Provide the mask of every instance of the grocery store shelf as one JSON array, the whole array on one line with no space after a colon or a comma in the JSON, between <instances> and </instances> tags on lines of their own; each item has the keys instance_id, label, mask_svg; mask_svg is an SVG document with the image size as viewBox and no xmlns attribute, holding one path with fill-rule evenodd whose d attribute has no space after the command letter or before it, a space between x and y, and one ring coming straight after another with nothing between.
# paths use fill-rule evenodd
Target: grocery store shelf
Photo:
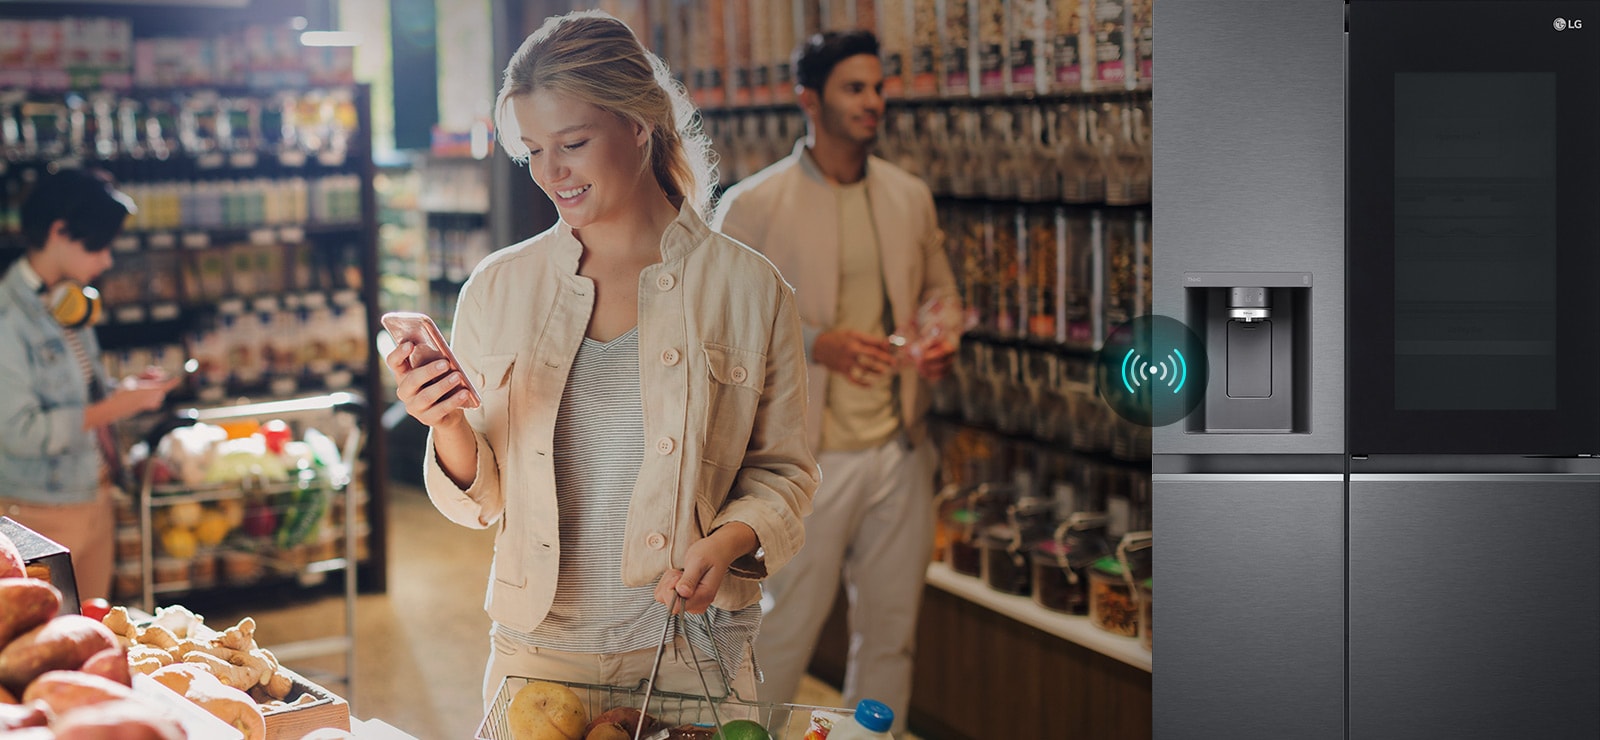
<instances>
[{"instance_id":1,"label":"grocery store shelf","mask_svg":"<svg viewBox=\"0 0 1600 740\"><path fill-rule=\"evenodd\" d=\"M1027 597L1000 593L990 588L980 579L956 573L946 563L934 562L929 565L926 576L928 584L1030 626L1146 671L1152 670L1152 653L1144 648L1138 639L1113 635L1091 625L1087 617L1063 614L1044 609Z\"/></svg>"}]
</instances>

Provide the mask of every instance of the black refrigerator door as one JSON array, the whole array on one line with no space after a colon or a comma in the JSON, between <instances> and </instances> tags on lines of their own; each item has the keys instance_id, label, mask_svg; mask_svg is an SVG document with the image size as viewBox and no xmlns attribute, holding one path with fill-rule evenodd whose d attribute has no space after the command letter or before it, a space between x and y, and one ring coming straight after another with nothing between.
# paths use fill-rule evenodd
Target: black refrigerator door
<instances>
[{"instance_id":1,"label":"black refrigerator door","mask_svg":"<svg viewBox=\"0 0 1600 740\"><path fill-rule=\"evenodd\" d=\"M1508 738L1595 738L1600 736L1600 632L1595 623L1600 598L1600 476L1494 475L1351 475L1349 498L1348 715L1350 738L1497 740Z\"/></svg>"},{"instance_id":2,"label":"black refrigerator door","mask_svg":"<svg viewBox=\"0 0 1600 740\"><path fill-rule=\"evenodd\" d=\"M1600 454L1600 116L1600 2L1373 2L1358 0L1350 5L1348 59L1348 365L1350 453L1359 454Z\"/></svg>"}]
</instances>

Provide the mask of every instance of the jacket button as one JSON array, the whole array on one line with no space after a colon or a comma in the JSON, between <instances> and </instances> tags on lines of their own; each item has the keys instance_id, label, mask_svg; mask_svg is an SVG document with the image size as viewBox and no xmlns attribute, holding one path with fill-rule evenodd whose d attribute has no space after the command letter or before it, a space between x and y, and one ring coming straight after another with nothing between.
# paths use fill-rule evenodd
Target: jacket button
<instances>
[{"instance_id":1,"label":"jacket button","mask_svg":"<svg viewBox=\"0 0 1600 740\"><path fill-rule=\"evenodd\" d=\"M664 273L657 277L656 284L661 291L669 291L675 286L675 278L672 274Z\"/></svg>"},{"instance_id":2,"label":"jacket button","mask_svg":"<svg viewBox=\"0 0 1600 740\"><path fill-rule=\"evenodd\" d=\"M648 547L652 549L659 550L664 548L666 544L666 540L665 536L659 533L651 533L646 538L645 542Z\"/></svg>"},{"instance_id":3,"label":"jacket button","mask_svg":"<svg viewBox=\"0 0 1600 740\"><path fill-rule=\"evenodd\" d=\"M671 455L675 447L674 441L668 437L661 437L656 444L656 448L661 455Z\"/></svg>"},{"instance_id":4,"label":"jacket button","mask_svg":"<svg viewBox=\"0 0 1600 740\"><path fill-rule=\"evenodd\" d=\"M746 381L748 377L748 372L743 366L736 366L731 372L731 379L736 383L742 383Z\"/></svg>"},{"instance_id":5,"label":"jacket button","mask_svg":"<svg viewBox=\"0 0 1600 740\"><path fill-rule=\"evenodd\" d=\"M674 366L680 361L680 353L675 349L669 348L662 353L661 358L662 363L667 366Z\"/></svg>"}]
</instances>

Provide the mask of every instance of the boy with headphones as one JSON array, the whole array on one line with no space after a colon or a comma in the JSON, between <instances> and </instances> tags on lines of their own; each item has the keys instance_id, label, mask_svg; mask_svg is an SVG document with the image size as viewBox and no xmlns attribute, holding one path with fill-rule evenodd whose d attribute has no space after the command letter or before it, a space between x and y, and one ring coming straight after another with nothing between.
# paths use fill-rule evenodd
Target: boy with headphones
<instances>
[{"instance_id":1,"label":"boy with headphones","mask_svg":"<svg viewBox=\"0 0 1600 740\"><path fill-rule=\"evenodd\" d=\"M42 173L21 209L21 224L27 250L0 278L0 405L0 512L70 549L80 599L108 597L113 565L113 500L115 451L108 426L141 412L161 408L167 393L180 381L153 370L113 385L105 373L92 325L100 311L98 295L87 285L113 265L109 246L136 207L109 179L81 169Z\"/></svg>"}]
</instances>

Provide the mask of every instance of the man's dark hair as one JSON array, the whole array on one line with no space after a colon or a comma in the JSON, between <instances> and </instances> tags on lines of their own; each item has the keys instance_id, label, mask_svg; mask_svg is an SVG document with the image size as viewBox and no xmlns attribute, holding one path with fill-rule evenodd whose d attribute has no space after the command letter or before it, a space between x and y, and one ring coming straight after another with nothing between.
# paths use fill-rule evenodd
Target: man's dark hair
<instances>
[{"instance_id":1,"label":"man's dark hair","mask_svg":"<svg viewBox=\"0 0 1600 740\"><path fill-rule=\"evenodd\" d=\"M861 29L843 31L828 31L810 36L794 53L791 59L791 65L795 81L801 86L821 93L832 70L843 60L861 54L877 56L880 48L878 40L872 31Z\"/></svg>"},{"instance_id":2,"label":"man's dark hair","mask_svg":"<svg viewBox=\"0 0 1600 740\"><path fill-rule=\"evenodd\" d=\"M71 237L82 241L87 252L105 250L121 230L128 215L137 211L132 199L115 188L109 176L99 172L79 169L64 169L56 172L42 172L20 210L21 230L30 251L42 249L49 236L52 225L59 220L64 222L66 233Z\"/></svg>"}]
</instances>

